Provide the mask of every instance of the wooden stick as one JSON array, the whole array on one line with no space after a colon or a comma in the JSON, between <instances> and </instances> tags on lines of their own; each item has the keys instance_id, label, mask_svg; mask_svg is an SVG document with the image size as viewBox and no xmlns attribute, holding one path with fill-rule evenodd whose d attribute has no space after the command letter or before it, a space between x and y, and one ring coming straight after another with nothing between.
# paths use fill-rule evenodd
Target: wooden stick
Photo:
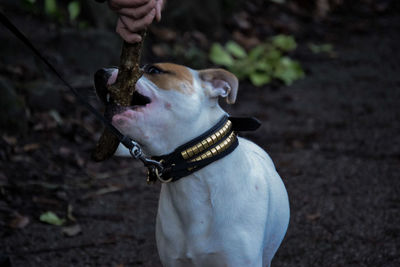
<instances>
[{"instance_id":1,"label":"wooden stick","mask_svg":"<svg viewBox=\"0 0 400 267\"><path fill-rule=\"evenodd\" d=\"M123 44L120 60L119 70L116 82L107 88L115 104L121 106L129 106L131 102L133 92L135 91L135 85L143 73L140 68L140 59L143 41L147 32L144 31L141 35L142 41L138 43L132 44L125 42ZM105 129L98 142L92 156L95 161L102 161L111 157L115 152L119 144L119 140L109 130Z\"/></svg>"}]
</instances>

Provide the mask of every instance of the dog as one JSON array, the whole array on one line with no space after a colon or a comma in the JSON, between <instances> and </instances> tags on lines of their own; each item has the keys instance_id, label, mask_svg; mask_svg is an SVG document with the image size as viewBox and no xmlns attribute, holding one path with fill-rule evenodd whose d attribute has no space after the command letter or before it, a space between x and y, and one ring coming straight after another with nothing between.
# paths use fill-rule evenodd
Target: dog
<instances>
[{"instance_id":1,"label":"dog","mask_svg":"<svg viewBox=\"0 0 400 267\"><path fill-rule=\"evenodd\" d=\"M268 154L253 142L236 136L226 112L218 104L218 98L226 98L227 103L234 104L238 89L238 79L231 73L222 69L193 70L187 67L170 63L160 63L144 67L144 73L137 83L131 107L120 109L117 113L112 115L112 124L123 133L139 143L146 154L158 160L163 155L173 155L177 148L182 155L192 152L192 158L180 174L180 179L174 180L158 176L163 183L161 187L156 224L156 242L161 261L164 266L237 266L270 266L272 259L283 239L289 223L289 204L286 189ZM118 69L109 69L104 71L107 75L107 84L115 83ZM120 144L115 155L130 156L129 151ZM199 162L208 160L205 166L196 166L195 156ZM202 146L205 140L210 140L210 145ZM195 148L201 146L202 151L193 152ZM190 144L192 148L185 147L181 149L183 144ZM200 158L208 152L209 159ZM210 132L219 123L220 127ZM213 144L215 150L209 150ZM216 147L215 142L220 142Z\"/></svg>"}]
</instances>

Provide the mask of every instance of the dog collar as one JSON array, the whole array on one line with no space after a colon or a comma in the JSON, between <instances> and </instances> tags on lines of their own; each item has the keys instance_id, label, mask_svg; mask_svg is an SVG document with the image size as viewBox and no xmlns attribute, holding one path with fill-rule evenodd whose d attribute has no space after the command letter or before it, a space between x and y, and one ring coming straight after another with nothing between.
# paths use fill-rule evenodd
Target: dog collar
<instances>
[{"instance_id":1,"label":"dog collar","mask_svg":"<svg viewBox=\"0 0 400 267\"><path fill-rule=\"evenodd\" d=\"M238 143L236 135L233 131L250 129L253 128L257 129L261 124L255 119L243 118L229 118L233 126L225 125L228 119L226 116L214 127L199 137L179 148L169 155L157 157L160 160L155 160L145 157L140 145L129 137L124 135L107 120L104 116L85 100L71 84L67 82L55 68L35 47L27 37L0 11L0 22L7 28L30 49L36 55L46 64L49 68L77 98L81 104L85 106L94 116L104 124L107 128L129 151L133 158L141 160L149 171L148 181L154 181L158 179L163 182L175 181L191 173L200 169L214 161L230 153L237 147ZM217 131L221 130L224 125L223 136L215 141L213 141L203 148L202 154L198 153L188 157L183 158L182 152L197 144L197 143L209 140L208 137L216 139ZM191 150L186 151L188 156Z\"/></svg>"},{"instance_id":2,"label":"dog collar","mask_svg":"<svg viewBox=\"0 0 400 267\"><path fill-rule=\"evenodd\" d=\"M175 182L181 178L193 173L233 152L239 143L236 132L239 131L252 131L258 129L261 124L254 118L249 118L229 117L225 115L216 125L199 136L188 142L180 146L171 153L166 155L152 157L152 159L160 163L163 166L161 174L157 168L149 168L147 179L147 183L153 183L158 180L164 183Z\"/></svg>"}]
</instances>

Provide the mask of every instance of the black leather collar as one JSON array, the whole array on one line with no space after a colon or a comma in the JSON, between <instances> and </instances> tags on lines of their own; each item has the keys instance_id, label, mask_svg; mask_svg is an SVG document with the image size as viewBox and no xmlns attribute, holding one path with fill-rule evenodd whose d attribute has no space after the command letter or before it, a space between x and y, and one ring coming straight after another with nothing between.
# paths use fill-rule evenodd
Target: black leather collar
<instances>
[{"instance_id":1,"label":"black leather collar","mask_svg":"<svg viewBox=\"0 0 400 267\"><path fill-rule=\"evenodd\" d=\"M152 157L152 159L161 163L163 167L163 172L159 174L158 170L153 168L149 169L147 181L150 183L160 180L162 182L173 182L191 174L231 153L238 145L237 131L253 131L259 128L261 124L257 119L253 118L229 117L225 115L221 119L216 125L199 136L188 142L180 146L171 153L167 155Z\"/></svg>"},{"instance_id":2,"label":"black leather collar","mask_svg":"<svg viewBox=\"0 0 400 267\"><path fill-rule=\"evenodd\" d=\"M80 102L100 120L118 139L129 151L133 158L141 160L149 170L149 181L154 181L158 179L162 181L175 181L194 172L219 159L232 152L238 146L238 141L234 131L251 130L255 130L261 125L257 120L250 118L234 118L230 117L229 120L232 124L229 129L225 131L223 137L214 142L201 153L206 153L207 158L201 154L195 156L200 156L199 160L190 156L186 159L182 156L182 152L190 147L211 137L224 127L228 119L227 115L223 117L220 122L205 133L186 144L178 148L172 153L168 155L157 157L153 160L145 157L139 144L123 134L116 128L98 111L92 106L79 94L77 90L68 83L47 59L41 54L24 34L0 11L0 22L7 28L28 47L29 47L34 54L38 56L77 98ZM217 153L213 153L214 149Z\"/></svg>"}]
</instances>

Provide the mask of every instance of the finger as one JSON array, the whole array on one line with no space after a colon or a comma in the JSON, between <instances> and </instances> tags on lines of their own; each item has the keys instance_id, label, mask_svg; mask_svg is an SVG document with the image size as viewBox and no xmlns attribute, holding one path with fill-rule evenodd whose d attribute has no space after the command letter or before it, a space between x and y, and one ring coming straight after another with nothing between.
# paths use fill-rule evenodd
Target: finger
<instances>
[{"instance_id":1,"label":"finger","mask_svg":"<svg viewBox=\"0 0 400 267\"><path fill-rule=\"evenodd\" d=\"M156 11L155 9L152 9L146 16L141 19L137 20L134 20L130 18L125 16L121 16L120 19L121 21L129 31L134 32L138 32L144 29L151 24L155 17Z\"/></svg>"},{"instance_id":2,"label":"finger","mask_svg":"<svg viewBox=\"0 0 400 267\"><path fill-rule=\"evenodd\" d=\"M139 19L144 17L154 8L156 8L156 0L150 0L147 4L136 8L122 8L117 11L120 15L122 15L130 17L135 19Z\"/></svg>"},{"instance_id":3,"label":"finger","mask_svg":"<svg viewBox=\"0 0 400 267\"><path fill-rule=\"evenodd\" d=\"M131 32L124 24L121 19L118 19L116 30L116 31L126 42L131 43L136 43L141 41L142 39L142 37L138 34L134 32Z\"/></svg>"},{"instance_id":4,"label":"finger","mask_svg":"<svg viewBox=\"0 0 400 267\"><path fill-rule=\"evenodd\" d=\"M156 20L159 22L161 19L161 12L163 5L163 0L157 0L156 7Z\"/></svg>"},{"instance_id":5,"label":"finger","mask_svg":"<svg viewBox=\"0 0 400 267\"><path fill-rule=\"evenodd\" d=\"M117 9L125 7L136 7L146 5L151 0L110 0L109 3L110 6L112 7L116 7Z\"/></svg>"}]
</instances>

